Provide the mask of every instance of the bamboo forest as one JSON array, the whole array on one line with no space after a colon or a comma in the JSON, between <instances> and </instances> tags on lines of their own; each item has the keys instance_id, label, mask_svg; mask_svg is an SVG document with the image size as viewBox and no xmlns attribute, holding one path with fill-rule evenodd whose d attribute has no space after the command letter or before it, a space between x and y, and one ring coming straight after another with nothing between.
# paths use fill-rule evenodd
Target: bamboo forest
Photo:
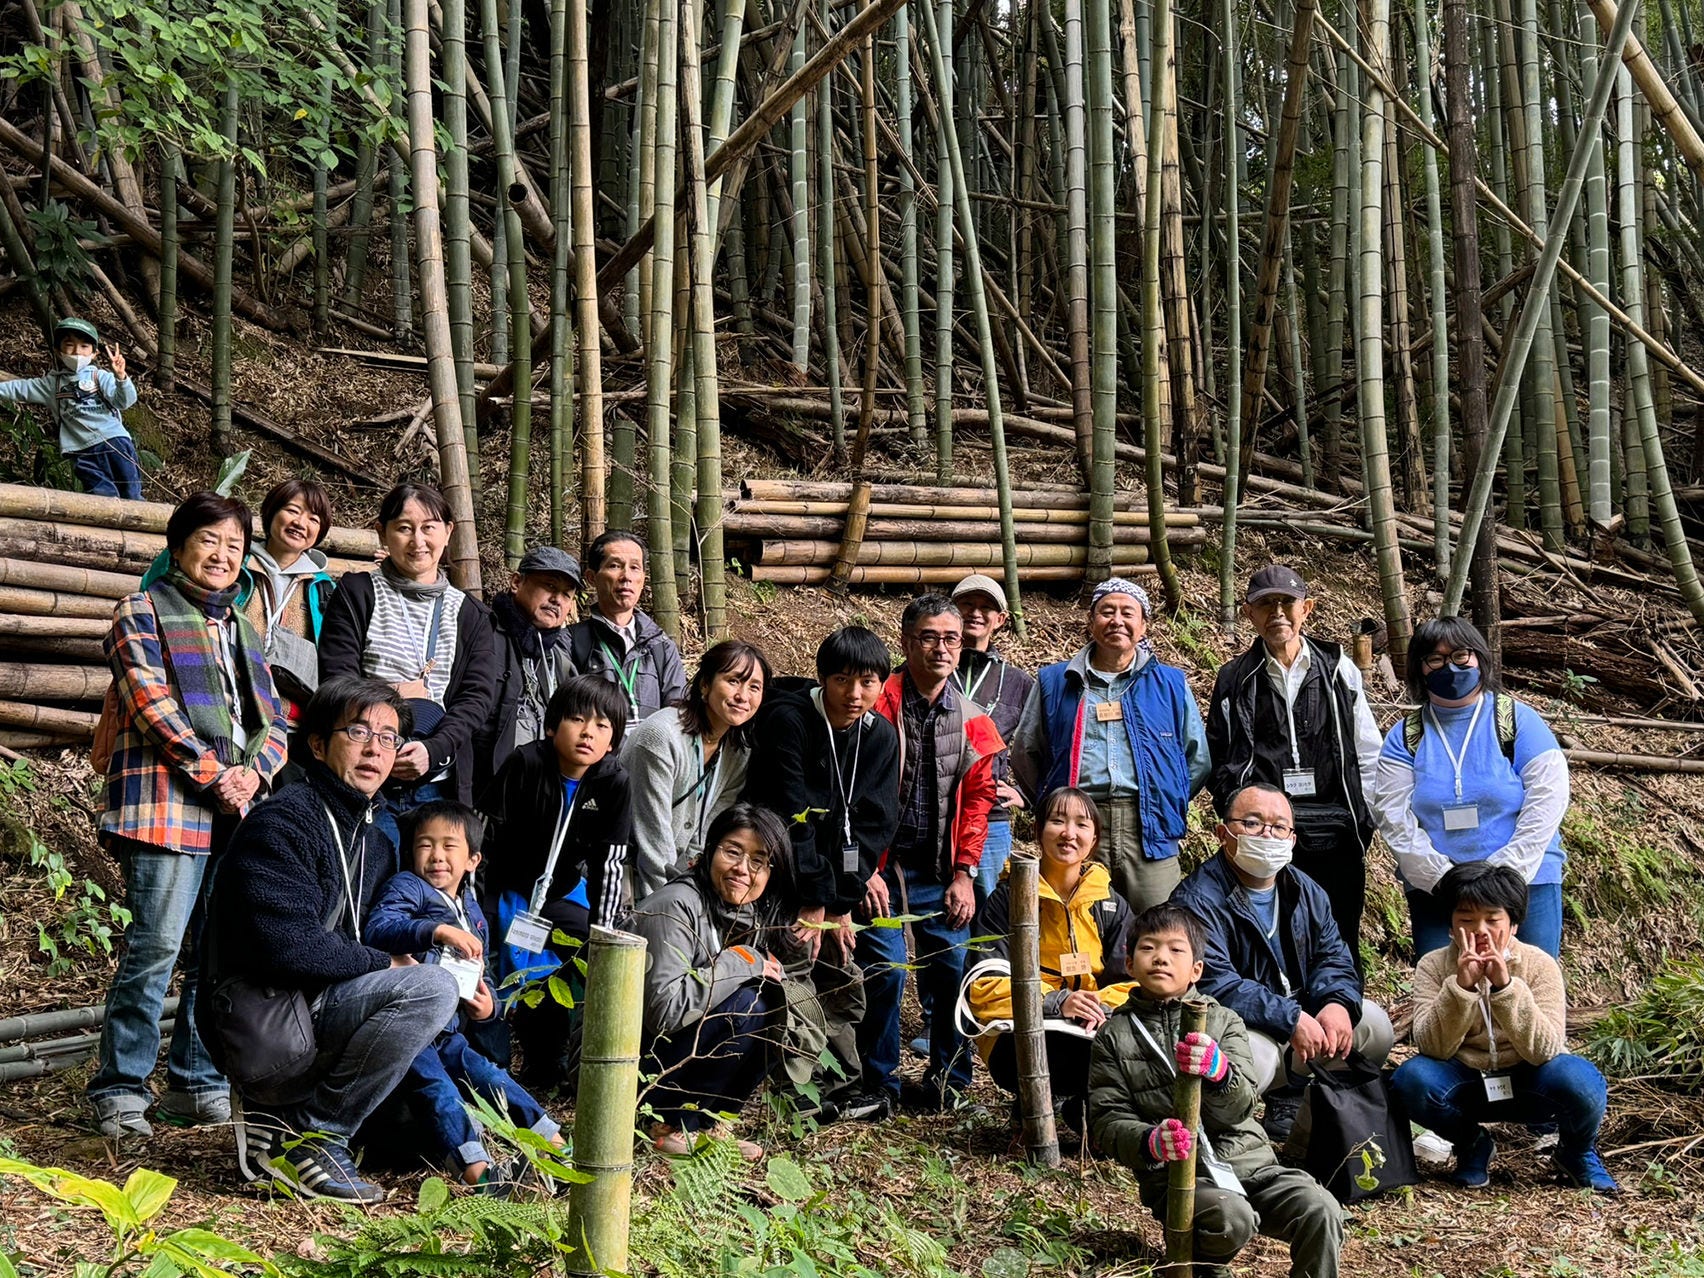
<instances>
[{"instance_id":1,"label":"bamboo forest","mask_svg":"<svg viewBox=\"0 0 1704 1278\"><path fill-rule=\"evenodd\" d=\"M980 1275L1704 1275L1704 332L1704 0L0 0L0 1276L289 1274ZM240 1072L287 1049L310 1100ZM738 1063L682 1045L725 1015Z\"/></svg>"}]
</instances>

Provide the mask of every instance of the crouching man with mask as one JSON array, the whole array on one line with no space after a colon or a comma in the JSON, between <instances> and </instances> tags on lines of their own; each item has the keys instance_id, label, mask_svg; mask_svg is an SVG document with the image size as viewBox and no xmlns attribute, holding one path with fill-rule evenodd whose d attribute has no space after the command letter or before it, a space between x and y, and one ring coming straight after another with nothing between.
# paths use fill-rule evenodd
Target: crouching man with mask
<instances>
[{"instance_id":1,"label":"crouching man with mask","mask_svg":"<svg viewBox=\"0 0 1704 1278\"><path fill-rule=\"evenodd\" d=\"M1207 932L1200 989L1237 1013L1248 1026L1256 1090L1268 1094L1266 1127L1275 1140L1286 1138L1297 1101L1289 1086L1304 1076L1303 1065L1343 1061L1352 1050L1380 1066L1392 1048L1393 1030L1386 1012L1363 997L1362 985L1323 888L1291 864L1295 841L1294 820L1288 798L1276 787L1256 783L1233 793L1216 832L1222 849L1182 881L1171 900L1204 920Z\"/></svg>"}]
</instances>

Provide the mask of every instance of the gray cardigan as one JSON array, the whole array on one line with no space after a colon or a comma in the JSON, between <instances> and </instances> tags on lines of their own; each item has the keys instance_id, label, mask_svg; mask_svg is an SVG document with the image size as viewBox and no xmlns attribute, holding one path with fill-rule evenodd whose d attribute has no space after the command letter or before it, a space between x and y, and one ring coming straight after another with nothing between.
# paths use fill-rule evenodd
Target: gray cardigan
<instances>
[{"instance_id":1,"label":"gray cardigan","mask_svg":"<svg viewBox=\"0 0 1704 1278\"><path fill-rule=\"evenodd\" d=\"M703 773L701 739L683 731L679 707L665 708L628 730L620 757L630 779L635 897L642 898L662 888L676 871L686 869L702 850L703 834L713 820L739 798L747 774L749 750L723 743L708 774Z\"/></svg>"},{"instance_id":2,"label":"gray cardigan","mask_svg":"<svg viewBox=\"0 0 1704 1278\"><path fill-rule=\"evenodd\" d=\"M755 931L755 910L751 905L734 909L717 900L690 875L681 875L638 903L625 922L625 929L646 938L648 962L644 1000L644 1032L646 1040L669 1035L698 1023L742 986L762 978L765 954L751 944Z\"/></svg>"}]
</instances>

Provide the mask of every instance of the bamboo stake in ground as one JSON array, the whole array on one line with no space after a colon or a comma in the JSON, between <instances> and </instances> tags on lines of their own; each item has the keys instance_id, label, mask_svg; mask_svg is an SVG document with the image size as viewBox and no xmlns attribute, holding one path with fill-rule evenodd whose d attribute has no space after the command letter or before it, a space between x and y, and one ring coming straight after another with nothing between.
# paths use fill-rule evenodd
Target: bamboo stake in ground
<instances>
[{"instance_id":1,"label":"bamboo stake in ground","mask_svg":"<svg viewBox=\"0 0 1704 1278\"><path fill-rule=\"evenodd\" d=\"M1174 1114L1194 1139L1187 1157L1168 1164L1167 1208L1165 1222L1166 1261L1171 1273L1191 1273L1200 1116L1201 1076L1178 1071L1174 1086ZM1206 1003L1191 999L1183 1001L1180 1022L1180 1038L1194 1032L1205 1032Z\"/></svg>"},{"instance_id":2,"label":"bamboo stake in ground","mask_svg":"<svg viewBox=\"0 0 1704 1278\"><path fill-rule=\"evenodd\" d=\"M1043 990L1040 972L1039 937L1039 861L1031 855L1018 855L1011 858L1009 875L1011 976L1014 1019L1013 1029L1025 1147L1031 1161L1049 1167L1058 1167L1060 1159L1043 1025Z\"/></svg>"},{"instance_id":3,"label":"bamboo stake in ground","mask_svg":"<svg viewBox=\"0 0 1704 1278\"><path fill-rule=\"evenodd\" d=\"M627 1272L633 1145L641 1041L646 945L643 937L594 926L587 947L587 978L579 1085L572 1148L575 1167L592 1179L570 1186L567 1240L574 1249L567 1270L576 1276Z\"/></svg>"}]
</instances>

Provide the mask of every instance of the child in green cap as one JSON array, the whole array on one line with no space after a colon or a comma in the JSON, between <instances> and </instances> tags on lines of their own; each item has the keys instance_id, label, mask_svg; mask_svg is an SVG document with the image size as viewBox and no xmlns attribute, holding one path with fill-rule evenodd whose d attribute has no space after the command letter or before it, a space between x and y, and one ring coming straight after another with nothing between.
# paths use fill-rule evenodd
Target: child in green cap
<instances>
[{"instance_id":1,"label":"child in green cap","mask_svg":"<svg viewBox=\"0 0 1704 1278\"><path fill-rule=\"evenodd\" d=\"M137 392L126 371L126 360L117 344L105 347L111 366L110 373L96 367L99 333L93 322L68 316L54 328L54 344L61 366L41 377L0 381L0 399L47 406L58 428L60 452L72 461L78 480L90 494L141 499L141 476L135 447L120 414L137 402Z\"/></svg>"}]
</instances>

